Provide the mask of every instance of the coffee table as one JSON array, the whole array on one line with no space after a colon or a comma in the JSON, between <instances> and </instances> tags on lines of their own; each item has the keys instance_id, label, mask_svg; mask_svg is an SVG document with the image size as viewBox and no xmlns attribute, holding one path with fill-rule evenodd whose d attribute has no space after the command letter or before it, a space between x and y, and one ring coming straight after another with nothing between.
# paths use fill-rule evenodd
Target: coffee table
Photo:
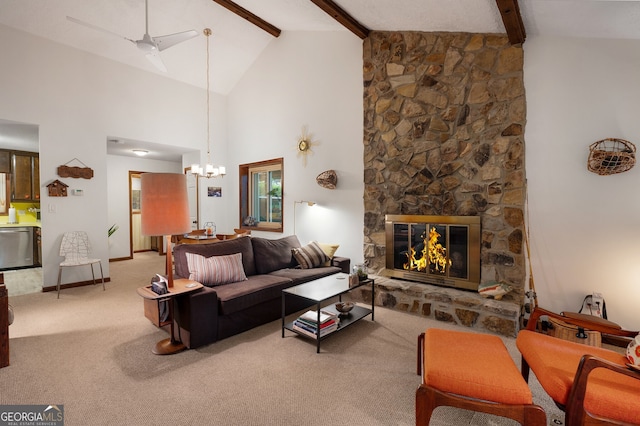
<instances>
[{"instance_id":1,"label":"coffee table","mask_svg":"<svg viewBox=\"0 0 640 426\"><path fill-rule=\"evenodd\" d=\"M320 310L339 315L340 320L337 330L321 337L319 327L315 338L318 354L320 351L320 345L321 341L335 333L340 331L370 314L372 322L374 320L375 298L375 279L368 279L360 281L356 284L350 286L349 281L349 275L342 273L341 273L318 279L282 290L282 338L285 338L285 329L305 337L310 338L308 335L301 333L294 329L293 325L293 321L286 323L286 314L285 306L287 297L298 297L315 303L318 316L318 322L320 322ZM339 301L342 301L342 295L348 292L364 285L371 285L372 291L372 301L370 309L357 305L347 314L340 314L335 307L335 303L326 305L326 301L337 296Z\"/></svg>"}]
</instances>

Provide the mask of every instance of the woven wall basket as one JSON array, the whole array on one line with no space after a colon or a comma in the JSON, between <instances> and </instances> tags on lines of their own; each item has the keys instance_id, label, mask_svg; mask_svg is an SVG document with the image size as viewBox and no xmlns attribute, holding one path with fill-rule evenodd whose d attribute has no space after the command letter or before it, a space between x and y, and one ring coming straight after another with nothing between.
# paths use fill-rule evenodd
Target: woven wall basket
<instances>
[{"instance_id":1,"label":"woven wall basket","mask_svg":"<svg viewBox=\"0 0 640 426\"><path fill-rule=\"evenodd\" d=\"M594 143L590 145L590 152L587 165L589 171L602 175L608 175L625 172L633 167L635 163L635 154L636 148L634 144L625 140L620 139L608 138Z\"/></svg>"}]
</instances>

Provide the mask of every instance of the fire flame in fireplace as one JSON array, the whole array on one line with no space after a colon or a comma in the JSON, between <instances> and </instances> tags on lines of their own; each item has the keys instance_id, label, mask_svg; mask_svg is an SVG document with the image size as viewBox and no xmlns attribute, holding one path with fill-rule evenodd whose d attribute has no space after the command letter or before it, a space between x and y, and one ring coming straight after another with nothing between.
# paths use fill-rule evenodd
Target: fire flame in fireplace
<instances>
[{"instance_id":1,"label":"fire flame in fireplace","mask_svg":"<svg viewBox=\"0 0 640 426\"><path fill-rule=\"evenodd\" d=\"M446 254L446 249L438 241L441 236L437 231L435 227L432 227L429 232L428 241L424 234L422 237L424 242L420 257L416 259L416 250L412 246L410 249L410 254L407 253L408 262L403 265L405 270L410 270L425 271L429 265L433 265L434 272L444 273L447 265L451 266L451 260L448 260Z\"/></svg>"}]
</instances>

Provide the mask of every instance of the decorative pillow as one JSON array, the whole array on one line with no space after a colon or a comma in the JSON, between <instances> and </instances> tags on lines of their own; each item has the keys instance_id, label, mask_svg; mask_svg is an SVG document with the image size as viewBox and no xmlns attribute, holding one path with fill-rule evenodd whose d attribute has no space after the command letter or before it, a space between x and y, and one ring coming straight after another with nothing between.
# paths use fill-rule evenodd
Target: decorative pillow
<instances>
[{"instance_id":1,"label":"decorative pillow","mask_svg":"<svg viewBox=\"0 0 640 426\"><path fill-rule=\"evenodd\" d=\"M291 235L283 238L273 240L259 237L251 237L251 241L253 248L253 253L255 261L255 267L257 274L267 274L277 270L296 267L297 262L292 253L292 249L302 247L296 235Z\"/></svg>"},{"instance_id":2,"label":"decorative pillow","mask_svg":"<svg viewBox=\"0 0 640 426\"><path fill-rule=\"evenodd\" d=\"M328 260L324 262L323 266L331 266L331 261L333 258L335 253L339 247L339 245L338 244L334 244L318 243L318 244L323 251L324 251L328 258Z\"/></svg>"},{"instance_id":3,"label":"decorative pillow","mask_svg":"<svg viewBox=\"0 0 640 426\"><path fill-rule=\"evenodd\" d=\"M321 266L329 259L318 243L314 241L305 246L298 248L293 248L292 251L293 256L299 263L302 269L309 269Z\"/></svg>"},{"instance_id":4,"label":"decorative pillow","mask_svg":"<svg viewBox=\"0 0 640 426\"><path fill-rule=\"evenodd\" d=\"M626 352L626 356L630 363L636 366L640 367L640 336L636 336L634 340L631 341L627 347Z\"/></svg>"},{"instance_id":5,"label":"decorative pillow","mask_svg":"<svg viewBox=\"0 0 640 426\"><path fill-rule=\"evenodd\" d=\"M189 279L200 282L202 284L209 287L247 280L243 267L241 253L237 253L230 255L205 257L200 255L186 252L186 256L189 270Z\"/></svg>"}]
</instances>

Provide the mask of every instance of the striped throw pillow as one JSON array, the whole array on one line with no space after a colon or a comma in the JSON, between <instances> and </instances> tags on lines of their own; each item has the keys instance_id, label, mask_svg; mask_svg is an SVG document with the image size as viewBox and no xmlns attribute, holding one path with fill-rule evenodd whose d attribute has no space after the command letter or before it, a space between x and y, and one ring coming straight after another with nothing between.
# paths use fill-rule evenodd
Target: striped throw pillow
<instances>
[{"instance_id":1,"label":"striped throw pillow","mask_svg":"<svg viewBox=\"0 0 640 426\"><path fill-rule=\"evenodd\" d=\"M298 248L292 248L292 254L303 270L304 269L309 269L321 266L329 259L317 242L313 241L305 246Z\"/></svg>"},{"instance_id":2,"label":"striped throw pillow","mask_svg":"<svg viewBox=\"0 0 640 426\"><path fill-rule=\"evenodd\" d=\"M212 256L207 258L198 254L186 253L187 262L190 275L189 279L199 282L204 285L209 287L247 280L243 267L241 253L223 256Z\"/></svg>"}]
</instances>

